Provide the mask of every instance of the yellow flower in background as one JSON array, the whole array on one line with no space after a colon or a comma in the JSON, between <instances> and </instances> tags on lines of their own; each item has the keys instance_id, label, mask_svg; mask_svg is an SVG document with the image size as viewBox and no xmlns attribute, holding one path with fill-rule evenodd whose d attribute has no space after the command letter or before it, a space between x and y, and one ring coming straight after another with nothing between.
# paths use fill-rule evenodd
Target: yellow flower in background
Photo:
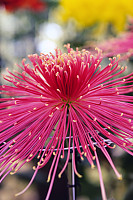
<instances>
[{"instance_id":1,"label":"yellow flower in background","mask_svg":"<svg viewBox=\"0 0 133 200\"><path fill-rule=\"evenodd\" d=\"M128 16L133 16L133 7L132 9L133 1L131 0L105 0L78 0L61 0L60 3L60 12L58 12L58 14L62 21L66 22L66 21L70 19L74 19L80 28L81 27L85 27L90 26L97 23L102 23L106 24L109 23L113 25L117 31L120 31L124 29L127 19Z\"/></svg>"}]
</instances>

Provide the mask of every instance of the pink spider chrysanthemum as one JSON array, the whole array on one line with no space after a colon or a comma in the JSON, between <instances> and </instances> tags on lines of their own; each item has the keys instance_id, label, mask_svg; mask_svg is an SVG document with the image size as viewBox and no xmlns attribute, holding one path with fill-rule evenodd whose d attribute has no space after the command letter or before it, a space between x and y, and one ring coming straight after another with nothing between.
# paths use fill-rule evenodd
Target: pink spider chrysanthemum
<instances>
[{"instance_id":1,"label":"pink spider chrysanthemum","mask_svg":"<svg viewBox=\"0 0 133 200\"><path fill-rule=\"evenodd\" d=\"M24 59L22 62L22 67L18 65L22 72L15 71L14 74L8 71L9 75L4 76L4 79L13 84L13 86L1 85L2 94L9 96L1 99L0 108L0 158L1 182L9 173L13 174L17 172L25 163L30 162L36 155L38 160L33 176L27 187L23 191L17 194L22 194L32 183L39 169L46 165L53 154L54 156L49 172L47 181L51 183L45 200L49 199L60 158L64 158L64 151L66 146L68 148L66 161L58 176L60 178L67 166L69 160L71 146L73 150L73 156L74 170L77 176L82 177L76 170L75 157L75 147L83 161L84 155L93 169L95 160L97 165L100 179L101 191L103 200L107 200L105 192L100 165L97 153L97 148L100 148L112 167L119 180L122 178L116 169L106 148L114 148L108 144L107 139L116 144L129 154L133 155L132 148L133 144L130 140L133 136L133 97L128 95L133 89L133 73L122 77L118 76L125 71L126 67L120 67L116 58L110 59L110 63L102 69L100 63L102 60L100 51L94 56L89 52L85 50L79 51L77 48L75 52L68 44L67 46L68 54L63 54L58 48L55 55L51 54L31 55L29 57L31 64L26 64Z\"/></svg>"},{"instance_id":2,"label":"pink spider chrysanthemum","mask_svg":"<svg viewBox=\"0 0 133 200\"><path fill-rule=\"evenodd\" d=\"M119 36L119 37L109 39L101 42L97 44L98 48L100 48L103 52L103 56L106 57L110 57L118 55L116 54L121 54L121 60L125 60L125 59L130 57L133 56L133 31L129 32L126 32L120 35Z\"/></svg>"}]
</instances>

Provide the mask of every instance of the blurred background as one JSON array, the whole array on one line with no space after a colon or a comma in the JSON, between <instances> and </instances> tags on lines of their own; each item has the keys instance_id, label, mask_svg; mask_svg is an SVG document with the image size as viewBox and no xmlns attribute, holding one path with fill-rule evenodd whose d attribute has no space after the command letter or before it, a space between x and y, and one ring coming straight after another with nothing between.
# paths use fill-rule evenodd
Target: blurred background
<instances>
[{"instance_id":1,"label":"blurred background","mask_svg":"<svg viewBox=\"0 0 133 200\"><path fill-rule=\"evenodd\" d=\"M74 48L76 47L89 49L93 52L96 46L100 47L105 43L108 44L103 47L103 51L111 56L121 53L128 59L123 59L121 64L128 65L128 69L126 73L133 72L133 66L132 52L133 46L133 15L132 0L109 0L108 3L104 0L20 0L0 0L0 68L1 76L6 73L7 66L11 71L16 69L15 63L21 64L21 60L31 54L49 53L50 52L54 53L54 48L59 47L64 51L63 45L69 43ZM123 181L118 181L112 169L100 151L99 152L99 156L108 200L133 200L133 158L125 153L119 148L117 147L109 152L110 153L118 170L123 176ZM14 195L23 189L28 184L33 172L32 167L36 161L34 159L32 163L28 163L16 174L12 176L9 175L2 183L0 186L0 200L44 200L48 189L47 176L50 162L45 168L41 169L36 177L34 182L30 188L23 195L16 197ZM92 170L86 160L81 162L77 157L77 168L84 178L80 179L76 178L76 190L77 200L101 200L101 196L98 173L96 168ZM50 199L51 200L68 200L68 183L67 172L65 172L61 179L56 178ZM106 56L105 57L103 65L108 62ZM111 47L109 47L113 40L115 45ZM2 85L4 81L1 77L0 81ZM59 166L59 171L62 166L63 162Z\"/></svg>"}]
</instances>

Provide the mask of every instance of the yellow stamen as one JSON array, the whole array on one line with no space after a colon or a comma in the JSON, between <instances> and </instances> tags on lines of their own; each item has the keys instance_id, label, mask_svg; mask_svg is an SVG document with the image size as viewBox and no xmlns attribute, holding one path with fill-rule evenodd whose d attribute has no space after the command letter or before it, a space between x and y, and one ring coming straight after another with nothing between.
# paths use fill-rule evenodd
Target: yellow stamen
<instances>
[{"instance_id":1,"label":"yellow stamen","mask_svg":"<svg viewBox=\"0 0 133 200\"><path fill-rule=\"evenodd\" d=\"M14 175L16 173L14 172L10 172L10 175Z\"/></svg>"},{"instance_id":2,"label":"yellow stamen","mask_svg":"<svg viewBox=\"0 0 133 200\"><path fill-rule=\"evenodd\" d=\"M61 178L61 174L59 172L58 177L59 178Z\"/></svg>"},{"instance_id":3,"label":"yellow stamen","mask_svg":"<svg viewBox=\"0 0 133 200\"><path fill-rule=\"evenodd\" d=\"M73 120L73 122L77 122L77 120Z\"/></svg>"},{"instance_id":4,"label":"yellow stamen","mask_svg":"<svg viewBox=\"0 0 133 200\"><path fill-rule=\"evenodd\" d=\"M85 160L84 159L81 155L81 160Z\"/></svg>"},{"instance_id":5,"label":"yellow stamen","mask_svg":"<svg viewBox=\"0 0 133 200\"><path fill-rule=\"evenodd\" d=\"M94 155L92 159L95 160L95 156Z\"/></svg>"},{"instance_id":6,"label":"yellow stamen","mask_svg":"<svg viewBox=\"0 0 133 200\"><path fill-rule=\"evenodd\" d=\"M94 169L95 167L96 166L92 163L91 165L91 169Z\"/></svg>"},{"instance_id":7,"label":"yellow stamen","mask_svg":"<svg viewBox=\"0 0 133 200\"><path fill-rule=\"evenodd\" d=\"M51 117L53 116L53 112L48 116Z\"/></svg>"},{"instance_id":8,"label":"yellow stamen","mask_svg":"<svg viewBox=\"0 0 133 200\"><path fill-rule=\"evenodd\" d=\"M119 179L117 180L122 180L122 175L121 174L117 177Z\"/></svg>"},{"instance_id":9,"label":"yellow stamen","mask_svg":"<svg viewBox=\"0 0 133 200\"><path fill-rule=\"evenodd\" d=\"M113 149L117 147L116 146L115 143L112 147Z\"/></svg>"},{"instance_id":10,"label":"yellow stamen","mask_svg":"<svg viewBox=\"0 0 133 200\"><path fill-rule=\"evenodd\" d=\"M126 143L123 143L124 148L126 145Z\"/></svg>"},{"instance_id":11,"label":"yellow stamen","mask_svg":"<svg viewBox=\"0 0 133 200\"><path fill-rule=\"evenodd\" d=\"M50 181L50 175L48 175L47 183L48 182Z\"/></svg>"},{"instance_id":12,"label":"yellow stamen","mask_svg":"<svg viewBox=\"0 0 133 200\"><path fill-rule=\"evenodd\" d=\"M127 120L130 122L128 123L131 123L131 119Z\"/></svg>"},{"instance_id":13,"label":"yellow stamen","mask_svg":"<svg viewBox=\"0 0 133 200\"><path fill-rule=\"evenodd\" d=\"M82 174L81 176L77 171L76 174L79 178L82 178Z\"/></svg>"}]
</instances>

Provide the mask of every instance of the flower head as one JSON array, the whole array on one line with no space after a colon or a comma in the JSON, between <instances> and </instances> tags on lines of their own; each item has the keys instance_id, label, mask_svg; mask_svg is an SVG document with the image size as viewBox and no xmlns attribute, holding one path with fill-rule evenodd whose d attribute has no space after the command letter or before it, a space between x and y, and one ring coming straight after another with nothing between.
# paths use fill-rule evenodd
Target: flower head
<instances>
[{"instance_id":1,"label":"flower head","mask_svg":"<svg viewBox=\"0 0 133 200\"><path fill-rule=\"evenodd\" d=\"M50 158L54 155L51 167L48 176L48 183L50 180L50 185L46 200L50 199L49 198L60 158L64 158L65 147L67 147L67 157L63 168L58 176L60 178L67 166L69 160L71 146L73 151L73 156L74 170L77 176L81 177L76 168L75 161L75 148L76 148L82 160L85 156L93 169L95 160L98 168L103 199L105 200L106 198L99 161L96 148L100 148L114 170L118 178L121 179L121 176L116 169L105 147L114 148L107 141L111 141L119 146L125 151L132 155L132 147L133 143L129 140L133 137L133 97L127 94L133 91L132 82L133 84L133 73L125 76L114 78L126 70L126 67L120 67L116 58L110 59L110 63L102 69L100 63L102 60L100 51L94 56L89 52L85 50L79 51L77 48L75 52L68 44L67 47L68 53L63 53L58 49L56 49L56 55L51 54L31 55L29 57L31 64L26 64L24 59L21 66L18 65L22 72L11 73L7 68L8 74L3 78L13 84L12 86L8 85L1 86L2 94L7 95L1 99L0 108L0 144L0 156L1 182L9 173L13 174L17 172L25 163L30 162L36 155L38 159L37 165L33 167L35 171L31 180L27 187L18 194L22 194L31 184L38 170L47 164Z\"/></svg>"},{"instance_id":2,"label":"flower head","mask_svg":"<svg viewBox=\"0 0 133 200\"><path fill-rule=\"evenodd\" d=\"M64 21L66 21L69 19L74 19L80 27L85 27L93 25L97 23L102 23L104 24L109 23L113 25L117 31L121 31L125 28L125 24L128 16L133 16L132 1L133 0L126 0L128 1L122 0L116 0L118 1L112 0L108 0L108 4L105 0L94 0L96 1L90 0L70 0L72 1L65 0L61 0L60 3L61 8L58 13L59 17Z\"/></svg>"},{"instance_id":3,"label":"flower head","mask_svg":"<svg viewBox=\"0 0 133 200\"><path fill-rule=\"evenodd\" d=\"M5 7L7 11L13 11L19 9L29 9L37 11L44 10L45 6L46 6L44 2L42 2L39 0L16 0L18 1L14 0L0 0L0 5L5 6Z\"/></svg>"},{"instance_id":4,"label":"flower head","mask_svg":"<svg viewBox=\"0 0 133 200\"><path fill-rule=\"evenodd\" d=\"M122 34L121 33L118 37L109 39L107 40L101 41L103 42L98 43L97 42L97 47L103 51L103 56L106 57L110 57L118 55L116 54L121 54L121 59L125 59L130 57L133 56L133 31L129 32L126 32ZM94 47L96 44L93 44Z\"/></svg>"}]
</instances>

